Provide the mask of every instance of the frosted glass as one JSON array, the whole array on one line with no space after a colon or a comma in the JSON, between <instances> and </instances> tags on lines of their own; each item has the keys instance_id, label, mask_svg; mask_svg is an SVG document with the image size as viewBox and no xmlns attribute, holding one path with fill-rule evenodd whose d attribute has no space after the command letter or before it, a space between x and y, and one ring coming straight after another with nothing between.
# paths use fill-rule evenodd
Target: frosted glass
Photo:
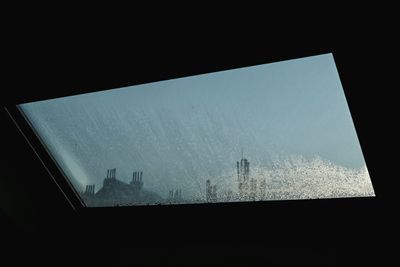
<instances>
[{"instance_id":1,"label":"frosted glass","mask_svg":"<svg viewBox=\"0 0 400 267\"><path fill-rule=\"evenodd\" d=\"M316 56L163 81L79 95L23 104L19 106L32 126L62 170L88 206L142 205L304 199L374 196L374 192L332 54Z\"/></svg>"}]
</instances>

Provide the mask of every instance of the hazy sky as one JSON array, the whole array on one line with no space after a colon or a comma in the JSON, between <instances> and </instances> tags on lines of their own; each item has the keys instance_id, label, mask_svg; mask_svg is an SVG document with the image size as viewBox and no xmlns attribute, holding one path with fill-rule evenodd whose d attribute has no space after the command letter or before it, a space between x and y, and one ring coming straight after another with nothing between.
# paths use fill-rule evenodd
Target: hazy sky
<instances>
[{"instance_id":1,"label":"hazy sky","mask_svg":"<svg viewBox=\"0 0 400 267\"><path fill-rule=\"evenodd\" d=\"M108 168L117 168L117 178L126 181L130 181L132 171L144 171L143 178L147 187L163 194L173 188L182 187L186 189L202 187L205 177L216 177L235 168L235 161L240 160L241 149L253 165L268 166L273 158L294 154L309 157L318 156L345 167L356 168L365 165L332 54L317 56L201 75L75 96L24 104L22 108L74 184L81 188L87 183L95 183L98 191Z\"/></svg>"}]
</instances>

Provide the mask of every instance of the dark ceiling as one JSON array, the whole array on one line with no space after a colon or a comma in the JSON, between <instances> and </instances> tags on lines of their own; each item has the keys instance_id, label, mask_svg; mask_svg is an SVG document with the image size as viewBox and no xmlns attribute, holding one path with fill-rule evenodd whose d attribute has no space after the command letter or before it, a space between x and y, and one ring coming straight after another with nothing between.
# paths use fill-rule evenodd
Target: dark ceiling
<instances>
[{"instance_id":1,"label":"dark ceiling","mask_svg":"<svg viewBox=\"0 0 400 267\"><path fill-rule=\"evenodd\" d=\"M31 252L30 256L38 259L49 251L61 257L72 255L68 261L98 262L102 259L127 265L132 258L144 258L157 264L154 254L163 256L169 266L182 264L182 259L193 258L206 265L203 253L218 261L231 257L227 262L238 263L259 256L268 263L307 261L306 255L314 255L314 262L318 264L326 257L331 258L330 265L337 266L343 261L374 254L375 246L380 246L392 232L390 207L391 199L388 183L391 175L382 160L388 141L382 117L387 110L384 82L376 73L385 66L380 63L386 51L371 45L371 39L382 38L380 32L369 27L332 28L328 26L322 31L307 24L304 28L271 32L268 27L258 33L227 27L211 34L195 29L189 33L185 30L147 31L110 36L101 34L96 38L59 32L44 32L38 36L28 31L25 39L34 38L32 42L16 43L8 65L6 79L10 81L2 90L3 105L7 105L147 82L324 53L333 52L377 195L375 199L353 199L258 203L223 204L194 206L103 209L74 212L6 113L2 111L3 157L0 192L1 212L7 227L2 229L11 247L19 246ZM39 252L33 249L39 241L44 244Z\"/></svg>"}]
</instances>

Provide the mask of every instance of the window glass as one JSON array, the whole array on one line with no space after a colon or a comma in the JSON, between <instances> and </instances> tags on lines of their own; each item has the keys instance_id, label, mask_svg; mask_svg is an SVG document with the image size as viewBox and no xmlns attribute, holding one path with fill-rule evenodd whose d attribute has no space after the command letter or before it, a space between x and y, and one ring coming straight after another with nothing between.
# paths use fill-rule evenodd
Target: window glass
<instances>
[{"instance_id":1,"label":"window glass","mask_svg":"<svg viewBox=\"0 0 400 267\"><path fill-rule=\"evenodd\" d=\"M316 56L145 84L18 105L20 109L66 176L88 206L144 205L302 199L354 197L374 196L374 192L332 54Z\"/></svg>"}]
</instances>

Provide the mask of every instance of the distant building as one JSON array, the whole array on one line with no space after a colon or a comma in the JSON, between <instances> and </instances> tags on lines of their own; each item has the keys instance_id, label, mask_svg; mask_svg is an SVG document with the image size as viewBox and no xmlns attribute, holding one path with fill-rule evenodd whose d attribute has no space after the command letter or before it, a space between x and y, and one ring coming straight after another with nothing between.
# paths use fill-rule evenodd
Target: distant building
<instances>
[{"instance_id":1,"label":"distant building","mask_svg":"<svg viewBox=\"0 0 400 267\"><path fill-rule=\"evenodd\" d=\"M242 154L241 162L237 161L237 170L238 190L238 194L239 200L257 200L265 198L266 183L265 179L260 181L254 177L250 177L250 163Z\"/></svg>"},{"instance_id":2,"label":"distant building","mask_svg":"<svg viewBox=\"0 0 400 267\"><path fill-rule=\"evenodd\" d=\"M240 199L244 199L248 198L250 191L250 162L245 158L243 158L243 154L240 161L241 162L237 161L237 166L238 186L238 191L239 197Z\"/></svg>"},{"instance_id":3,"label":"distant building","mask_svg":"<svg viewBox=\"0 0 400 267\"><path fill-rule=\"evenodd\" d=\"M143 188L144 184L142 179L143 173L142 171L138 172L133 172L132 179L129 184L119 180L116 177L116 169L108 169L106 177L103 181L103 187L96 192L95 191L95 185L87 185L85 192L81 193L81 197L88 206L109 206L124 205L147 204L156 204L165 202L165 200L155 193L147 190Z\"/></svg>"},{"instance_id":4,"label":"distant building","mask_svg":"<svg viewBox=\"0 0 400 267\"><path fill-rule=\"evenodd\" d=\"M167 201L169 203L180 203L185 202L185 201L182 196L182 191L181 189L177 189L175 190L171 190L169 191L169 195Z\"/></svg>"},{"instance_id":5,"label":"distant building","mask_svg":"<svg viewBox=\"0 0 400 267\"><path fill-rule=\"evenodd\" d=\"M130 184L134 189L138 191L142 189L143 185L142 177L143 173L142 171L140 172L133 172L132 182L131 180Z\"/></svg>"},{"instance_id":6,"label":"distant building","mask_svg":"<svg viewBox=\"0 0 400 267\"><path fill-rule=\"evenodd\" d=\"M255 177L251 177L250 172L250 164L249 160L243 157L243 154L240 161L237 161L236 168L237 166L237 173L238 191L234 193L230 190L222 190L218 194L216 185L212 185L210 179L206 180L206 202L219 202L242 201L246 201L253 200L253 201L265 199L266 195L266 180Z\"/></svg>"},{"instance_id":7,"label":"distant building","mask_svg":"<svg viewBox=\"0 0 400 267\"><path fill-rule=\"evenodd\" d=\"M94 194L95 189L95 185L94 184L92 185L86 185L86 188L84 193L83 193L84 195L89 197L94 196L95 192Z\"/></svg>"},{"instance_id":8,"label":"distant building","mask_svg":"<svg viewBox=\"0 0 400 267\"><path fill-rule=\"evenodd\" d=\"M208 179L206 182L206 201L209 202L217 202L218 200L217 189L216 185L211 185L211 181Z\"/></svg>"},{"instance_id":9,"label":"distant building","mask_svg":"<svg viewBox=\"0 0 400 267\"><path fill-rule=\"evenodd\" d=\"M259 198L261 199L265 199L266 195L266 181L264 177L260 182L259 189L258 194L259 192Z\"/></svg>"}]
</instances>

